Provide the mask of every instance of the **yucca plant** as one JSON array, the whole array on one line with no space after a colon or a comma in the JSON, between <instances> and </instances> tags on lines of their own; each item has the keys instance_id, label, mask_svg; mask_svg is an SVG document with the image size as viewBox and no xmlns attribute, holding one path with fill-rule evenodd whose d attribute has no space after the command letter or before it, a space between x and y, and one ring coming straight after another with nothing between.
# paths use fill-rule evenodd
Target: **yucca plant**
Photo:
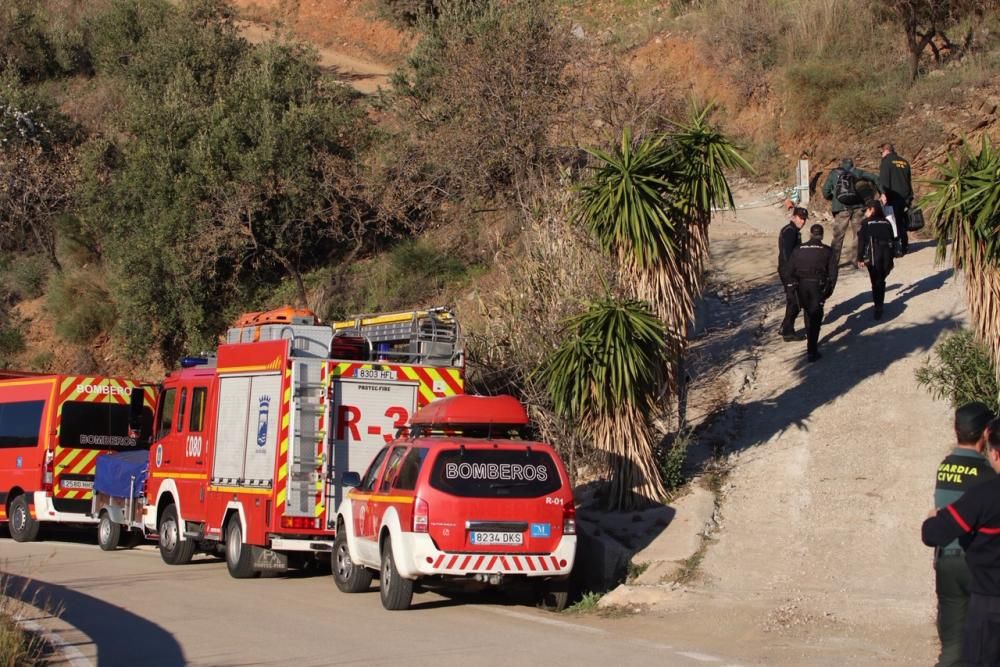
<instances>
[{"instance_id":1,"label":"yucca plant","mask_svg":"<svg viewBox=\"0 0 1000 667\"><path fill-rule=\"evenodd\" d=\"M937 244L938 260L945 260L950 241L953 267L964 274L969 311L975 333L986 346L995 364L1000 364L1000 155L985 136L977 154L964 145L957 156L950 155L945 163L939 166L937 177L930 182L930 190L920 203L928 212Z\"/></svg>"},{"instance_id":2,"label":"yucca plant","mask_svg":"<svg viewBox=\"0 0 1000 667\"><path fill-rule=\"evenodd\" d=\"M682 361L687 329L694 316L694 305L702 289L709 249L708 228L713 207L733 206L733 199L725 171L751 168L734 144L710 124L711 106L694 106L686 122L675 124L675 132L634 139L629 128L624 129L619 147L612 152L586 149L596 162L591 178L579 187L579 203L573 218L591 232L603 250L619 262L625 289L634 297L648 302L666 325L668 359L666 378L670 394L677 393L678 363Z\"/></svg>"},{"instance_id":3,"label":"yucca plant","mask_svg":"<svg viewBox=\"0 0 1000 667\"><path fill-rule=\"evenodd\" d=\"M662 383L662 373L667 361L666 340L663 324L644 302L633 299L622 299L609 296L589 304L585 312L568 321L563 342L540 369L540 378L553 402L554 410L564 418L578 422L583 433L606 458L611 483L608 504L611 508L628 509L661 500L665 492L653 452L653 436L650 421Z\"/></svg>"}]
</instances>

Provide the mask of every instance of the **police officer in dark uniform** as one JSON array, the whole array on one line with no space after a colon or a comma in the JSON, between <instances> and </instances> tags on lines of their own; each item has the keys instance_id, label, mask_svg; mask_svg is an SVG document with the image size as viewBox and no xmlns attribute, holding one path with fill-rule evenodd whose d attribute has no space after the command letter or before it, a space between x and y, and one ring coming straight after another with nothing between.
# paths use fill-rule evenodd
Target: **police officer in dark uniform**
<instances>
[{"instance_id":1,"label":"police officer in dark uniform","mask_svg":"<svg viewBox=\"0 0 1000 667\"><path fill-rule=\"evenodd\" d=\"M804 311L807 337L807 361L812 362L817 361L821 356L818 350L818 339L823 316L823 306L826 299L832 294L837 268L837 258L830 247L822 243L824 232L822 225L815 224L810 227L810 240L802 244L792 252L789 261L789 274L796 287L799 304Z\"/></svg>"},{"instance_id":2,"label":"police officer in dark uniform","mask_svg":"<svg viewBox=\"0 0 1000 667\"><path fill-rule=\"evenodd\" d=\"M881 204L875 200L868 200L865 205L865 215L858 232L858 254L857 261L859 268L867 267L871 283L874 306L874 320L880 320L883 313L887 277L894 267L893 254L893 246L894 236L891 224L885 217Z\"/></svg>"},{"instance_id":3,"label":"police officer in dark uniform","mask_svg":"<svg viewBox=\"0 0 1000 667\"><path fill-rule=\"evenodd\" d=\"M935 507L940 510L960 499L965 492L976 485L997 477L983 453L985 445L985 429L994 415L987 406L978 402L971 402L960 407L955 411L954 427L957 445L938 467L934 496ZM972 582L964 551L959 540L955 540L935 549L934 565L938 606L937 613L937 625L941 646L937 667L950 667L961 663L962 629L966 616Z\"/></svg>"},{"instance_id":4,"label":"police officer in dark uniform","mask_svg":"<svg viewBox=\"0 0 1000 667\"><path fill-rule=\"evenodd\" d=\"M922 524L922 539L927 546L946 547L957 539L965 550L965 559L971 575L970 597L963 629L961 656L963 665L1000 665L1000 476L969 488L961 498L939 510ZM1000 472L1000 420L993 419L987 427L985 454L994 472Z\"/></svg>"},{"instance_id":5,"label":"police officer in dark uniform","mask_svg":"<svg viewBox=\"0 0 1000 667\"><path fill-rule=\"evenodd\" d=\"M881 146L881 156L879 182L882 193L882 203L893 207L902 254L906 253L908 246L909 211L914 196L911 177L911 167L909 162L899 156L891 143L886 143Z\"/></svg>"},{"instance_id":6,"label":"police officer in dark uniform","mask_svg":"<svg viewBox=\"0 0 1000 667\"><path fill-rule=\"evenodd\" d=\"M792 217L788 224L780 230L778 242L778 271L786 296L785 316L781 326L780 333L786 341L795 340L795 322L798 316L800 309L795 285L789 273L789 260L793 251L801 245L801 229L805 224L808 217L808 212L805 208L795 207L792 212Z\"/></svg>"}]
</instances>

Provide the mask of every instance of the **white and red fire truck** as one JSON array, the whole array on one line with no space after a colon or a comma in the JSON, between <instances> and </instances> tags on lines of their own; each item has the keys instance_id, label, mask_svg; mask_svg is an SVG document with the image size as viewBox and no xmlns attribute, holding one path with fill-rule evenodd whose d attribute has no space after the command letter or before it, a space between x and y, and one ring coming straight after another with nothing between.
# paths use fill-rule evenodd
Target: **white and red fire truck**
<instances>
[{"instance_id":1,"label":"white and red fire truck","mask_svg":"<svg viewBox=\"0 0 1000 667\"><path fill-rule=\"evenodd\" d=\"M153 398L152 388L140 388L138 381L110 377L54 375L4 371L0 373L0 522L7 522L12 537L19 542L35 540L41 522L94 523L89 515L96 457L103 452L133 450L146 446L151 431Z\"/></svg>"},{"instance_id":2,"label":"white and red fire truck","mask_svg":"<svg viewBox=\"0 0 1000 667\"><path fill-rule=\"evenodd\" d=\"M458 324L449 310L441 309L366 317L329 326L320 324L312 313L287 309L245 316L230 331L214 358L188 359L159 386L153 441L149 453L147 482L139 515L146 534L156 533L163 560L170 564L185 563L196 551L223 552L231 575L240 579L266 571L280 571L312 554L331 552L336 524L335 508L343 498L343 473L364 469L418 408L436 398L462 393L464 361Z\"/></svg>"}]
</instances>

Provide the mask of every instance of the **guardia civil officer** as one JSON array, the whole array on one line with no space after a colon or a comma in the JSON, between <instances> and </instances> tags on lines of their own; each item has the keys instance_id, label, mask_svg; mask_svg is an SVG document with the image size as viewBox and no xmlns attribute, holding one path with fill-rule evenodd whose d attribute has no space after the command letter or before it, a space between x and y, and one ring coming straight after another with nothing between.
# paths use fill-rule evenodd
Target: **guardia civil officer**
<instances>
[{"instance_id":1,"label":"guardia civil officer","mask_svg":"<svg viewBox=\"0 0 1000 667\"><path fill-rule=\"evenodd\" d=\"M882 193L882 203L893 207L901 249L901 254L905 254L908 248L908 236L909 214L914 196L911 175L911 167L908 161L899 156L891 143L884 143L881 147L881 156L879 182Z\"/></svg>"},{"instance_id":2,"label":"guardia civil officer","mask_svg":"<svg viewBox=\"0 0 1000 667\"><path fill-rule=\"evenodd\" d=\"M965 550L965 558L971 577L969 602L962 635L961 665L1000 665L1000 554L1000 476L970 488L956 501L947 505L924 521L922 528L922 539L927 546L945 547L957 539ZM1000 420L993 419L987 427L985 454L992 469L1000 473Z\"/></svg>"},{"instance_id":3,"label":"guardia civil officer","mask_svg":"<svg viewBox=\"0 0 1000 667\"><path fill-rule=\"evenodd\" d=\"M893 252L894 235L892 225L885 217L881 204L875 200L866 201L865 217L858 232L858 252L857 261L859 268L867 268L870 277L874 307L874 320L880 320L883 314L886 283L886 278L894 267Z\"/></svg>"},{"instance_id":4,"label":"guardia civil officer","mask_svg":"<svg viewBox=\"0 0 1000 667\"><path fill-rule=\"evenodd\" d=\"M822 243L824 232L822 225L815 224L810 227L810 240L802 244L792 252L789 261L789 274L796 287L796 293L801 307L805 315L807 339L807 361L812 362L817 361L821 356L818 350L818 339L823 316L823 306L826 299L832 294L837 267L835 254L830 247Z\"/></svg>"},{"instance_id":5,"label":"guardia civil officer","mask_svg":"<svg viewBox=\"0 0 1000 667\"><path fill-rule=\"evenodd\" d=\"M986 438L985 429L994 415L987 406L979 402L970 402L955 410L954 425L957 445L938 467L934 496L935 507L939 510L960 499L965 492L974 486L995 478L996 474L983 454ZM935 549L934 557L937 603L937 627L941 645L937 667L948 667L961 664L962 629L966 616L972 582L960 539Z\"/></svg>"},{"instance_id":6,"label":"guardia civil officer","mask_svg":"<svg viewBox=\"0 0 1000 667\"><path fill-rule=\"evenodd\" d=\"M789 273L789 260L793 251L801 245L801 231L808 218L808 212L805 208L793 207L790 222L780 230L778 242L778 273L785 291L786 299L785 315L780 329L780 333L786 341L794 340L795 334L795 323L800 310L795 284Z\"/></svg>"}]
</instances>

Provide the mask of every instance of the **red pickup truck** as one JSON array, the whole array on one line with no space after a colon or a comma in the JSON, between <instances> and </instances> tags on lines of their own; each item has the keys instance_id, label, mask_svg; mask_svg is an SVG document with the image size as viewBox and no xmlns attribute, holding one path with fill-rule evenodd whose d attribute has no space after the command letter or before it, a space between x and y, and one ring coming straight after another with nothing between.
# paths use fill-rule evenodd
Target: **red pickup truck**
<instances>
[{"instance_id":1,"label":"red pickup truck","mask_svg":"<svg viewBox=\"0 0 1000 667\"><path fill-rule=\"evenodd\" d=\"M562 463L552 446L526 438L529 419L522 405L511 396L485 397L460 395L438 400L415 412L408 433L392 441L376 455L363 477L345 477L345 483L356 484L339 507L333 557L334 578L340 591L354 593L368 590L375 572L379 573L382 605L389 610L409 608L416 582L432 578L439 580L470 579L486 584L535 583L543 607L555 610L564 609L568 598L568 578L573 566L576 546L575 510L570 482Z\"/></svg>"}]
</instances>

